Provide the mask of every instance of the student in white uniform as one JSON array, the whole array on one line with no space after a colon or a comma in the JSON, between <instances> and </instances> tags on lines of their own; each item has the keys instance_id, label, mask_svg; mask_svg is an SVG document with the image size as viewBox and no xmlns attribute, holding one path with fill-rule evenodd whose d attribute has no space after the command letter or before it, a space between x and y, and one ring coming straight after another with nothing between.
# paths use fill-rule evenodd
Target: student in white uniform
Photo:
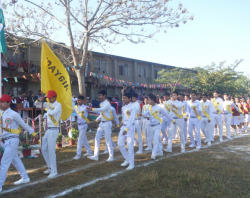
<instances>
[{"instance_id":1,"label":"student in white uniform","mask_svg":"<svg viewBox=\"0 0 250 198\"><path fill-rule=\"evenodd\" d=\"M153 147L152 152L151 159L156 159L156 156L163 156L162 146L161 137L160 139L161 123L164 121L160 118L162 117L161 115L165 116L168 119L172 121L174 119L166 113L163 109L156 104L156 96L152 94L149 94L148 99L149 106L147 111L143 113L143 116L149 116L150 124L150 130L152 134L153 138Z\"/></svg>"},{"instance_id":2,"label":"student in white uniform","mask_svg":"<svg viewBox=\"0 0 250 198\"><path fill-rule=\"evenodd\" d=\"M242 134L242 130L244 126L244 115L243 108L244 110L242 103L241 105L240 99L241 98L237 97L236 96L235 101L236 104L239 109L240 113L240 118L239 116L240 120L239 118L240 124L238 126L239 130L239 134Z\"/></svg>"},{"instance_id":3,"label":"student in white uniform","mask_svg":"<svg viewBox=\"0 0 250 198\"><path fill-rule=\"evenodd\" d=\"M138 154L142 154L143 152L143 144L141 131L142 125L141 110L139 102L137 101L138 97L138 94L134 93L133 95L132 93L132 103L134 106L136 112L135 121L135 129L137 133L138 139L137 141L136 137L135 139L136 143L138 140L139 143L139 150L135 153Z\"/></svg>"},{"instance_id":4,"label":"student in white uniform","mask_svg":"<svg viewBox=\"0 0 250 198\"><path fill-rule=\"evenodd\" d=\"M191 143L189 147L191 148L195 147L195 141L193 135L193 128L195 132L195 137L197 141L197 144L196 149L200 149L201 147L201 136L200 132L201 124L201 111L202 113L200 101L196 100L197 96L195 92L192 92L191 95L191 99L188 103L189 120L188 125L188 130Z\"/></svg>"},{"instance_id":5,"label":"student in white uniform","mask_svg":"<svg viewBox=\"0 0 250 198\"><path fill-rule=\"evenodd\" d=\"M29 101L27 100L27 96L24 96L24 100L22 101L23 105L23 108L29 108ZM28 115L28 111L22 110L21 109L21 114L23 119L28 118L26 116Z\"/></svg>"},{"instance_id":6,"label":"student in white uniform","mask_svg":"<svg viewBox=\"0 0 250 198\"><path fill-rule=\"evenodd\" d=\"M234 130L234 136L236 136L237 132L237 128L235 127L238 127L239 131L240 135L241 134L241 130L240 117L240 112L241 112L240 108L236 105L238 107L239 111L238 111L232 107L232 110L233 114L231 122L231 126ZM231 102L235 103L236 104L235 100L232 96L231 98Z\"/></svg>"},{"instance_id":7,"label":"student in white uniform","mask_svg":"<svg viewBox=\"0 0 250 198\"><path fill-rule=\"evenodd\" d=\"M112 114L114 118L115 124L116 122L116 126L118 129L119 125L119 120L116 110L113 106L109 107L111 108ZM109 153L108 150L107 144L106 143L105 151L102 153L105 154ZM107 97L107 100L111 105L112 99L111 97ZM114 150L117 146L112 139L112 144ZM96 121L100 121L102 116L101 114L96 120Z\"/></svg>"},{"instance_id":8,"label":"student in white uniform","mask_svg":"<svg viewBox=\"0 0 250 198\"><path fill-rule=\"evenodd\" d=\"M184 106L182 109L183 121L183 130L185 142L187 142L187 129L188 117L187 113L188 115L188 101L187 103L184 99L185 95L183 94L179 94L178 97L181 103L182 102Z\"/></svg>"},{"instance_id":9,"label":"student in white uniform","mask_svg":"<svg viewBox=\"0 0 250 198\"><path fill-rule=\"evenodd\" d=\"M213 131L212 126L212 106L211 102L207 100L208 95L206 94L202 94L201 107L202 110L201 115L201 130L205 136L205 140L204 143L208 143L207 144L209 147L211 144L211 139Z\"/></svg>"},{"instance_id":10,"label":"student in white uniform","mask_svg":"<svg viewBox=\"0 0 250 198\"><path fill-rule=\"evenodd\" d=\"M144 133L145 138L145 142L144 146L148 146L148 147L144 149L146 150L152 150L152 145L151 143L149 144L150 141L152 141L152 139L150 135L149 122L148 117L141 116L143 117L143 122L142 129ZM148 98L145 98L144 100L144 104L142 110L142 116L144 112L147 111L148 107Z\"/></svg>"},{"instance_id":11,"label":"student in white uniform","mask_svg":"<svg viewBox=\"0 0 250 198\"><path fill-rule=\"evenodd\" d=\"M49 91L48 92L47 97L49 100L49 102L46 102L43 106L43 107L47 112L47 124L48 128L42 140L41 150L44 158L46 162L48 169L43 173L45 174L49 174L48 178L56 177L57 173L56 154L56 149L55 151L56 146L56 142L59 132L59 123L62 111L62 109L61 104L56 101L57 97L57 93L55 91L51 90ZM44 100L44 96L42 92L42 96L39 99L41 102L38 101L35 102L35 106L41 108L42 106L41 101L42 103Z\"/></svg>"},{"instance_id":12,"label":"student in white uniform","mask_svg":"<svg viewBox=\"0 0 250 198\"><path fill-rule=\"evenodd\" d=\"M73 94L72 97L72 103L73 111L71 115L71 121L74 122L75 122L75 118L77 115L74 108L76 104L77 100L76 96Z\"/></svg>"},{"instance_id":13,"label":"student in white uniform","mask_svg":"<svg viewBox=\"0 0 250 198\"><path fill-rule=\"evenodd\" d=\"M124 167L128 165L127 170L132 170L134 167L134 148L133 143L134 145L135 129L135 124L136 110L134 106L131 101L132 97L131 93L125 93L122 98L124 104L125 104L122 108L122 121L123 125L121 126L118 138L118 145L121 153L125 160L125 161L120 165ZM127 145L128 151L125 147L125 141L127 141Z\"/></svg>"},{"instance_id":14,"label":"student in white uniform","mask_svg":"<svg viewBox=\"0 0 250 198\"><path fill-rule=\"evenodd\" d=\"M111 134L112 122L111 122L114 118L112 112L110 103L108 102L106 98L107 94L106 90L102 90L98 92L98 97L101 102L100 104L100 108L93 108L87 107L87 110L90 111L97 112L101 112L102 117L101 118L101 123L100 123L96 133L95 142L95 146L94 155L92 156L88 156L89 159L92 160L98 161L99 157L100 140L101 140L103 134L104 134L106 143L108 148L109 154L109 158L105 161L110 162L111 162L114 160L113 155L113 150Z\"/></svg>"},{"instance_id":15,"label":"student in white uniform","mask_svg":"<svg viewBox=\"0 0 250 198\"><path fill-rule=\"evenodd\" d=\"M224 96L223 109L223 120L226 126L227 136L228 139L231 139L231 122L233 115L232 107L234 107L234 109L236 109L239 113L239 108L231 101L229 99L229 95L226 93L225 92L223 98Z\"/></svg>"},{"instance_id":16,"label":"student in white uniform","mask_svg":"<svg viewBox=\"0 0 250 198\"><path fill-rule=\"evenodd\" d=\"M178 98L178 94L175 90L171 95L172 96L172 100L170 104L169 103L170 113L169 115L173 118L174 121L170 124L169 130L168 143L167 149L162 149L167 152L172 152L172 143L174 136L175 131L177 130L179 134L181 145L181 152L185 152L185 142L183 130L183 114L182 116L183 103L177 100Z\"/></svg>"},{"instance_id":17,"label":"student in white uniform","mask_svg":"<svg viewBox=\"0 0 250 198\"><path fill-rule=\"evenodd\" d=\"M24 183L28 183L31 181L30 180L23 164L21 160L18 155L17 150L19 143L19 134L21 133L21 129L20 126L26 130L30 134L33 136L39 137L34 132L32 127L31 127L26 124L18 113L10 109L11 99L11 97L5 94L4 93L0 99L0 109L1 107L0 116L0 122L3 133L1 138L0 143L3 142L3 146L5 149L1 160L0 183L0 193L2 190L2 186L3 186L6 179L7 173L9 168L11 164L12 163L16 169L20 174L21 178L19 181L13 183L16 185L19 185Z\"/></svg>"},{"instance_id":18,"label":"student in white uniform","mask_svg":"<svg viewBox=\"0 0 250 198\"><path fill-rule=\"evenodd\" d=\"M169 126L169 121L163 114L161 118L164 121L161 124L161 129L162 137L161 135L162 143L166 144L168 139L167 135L166 131L167 133L167 129ZM159 103L158 106L162 108L167 114L169 114L168 110L166 108L163 103L164 103L164 98L162 95L159 99Z\"/></svg>"},{"instance_id":19,"label":"student in white uniform","mask_svg":"<svg viewBox=\"0 0 250 198\"><path fill-rule=\"evenodd\" d=\"M74 158L76 160L81 159L82 147L83 144L87 152L82 156L92 156L93 154L88 142L86 135L86 131L88 127L89 122L88 117L88 111L86 110L87 106L84 105L84 96L79 95L77 99L77 105L74 106L74 111L76 112L78 124L79 135L78 139L76 155Z\"/></svg>"},{"instance_id":20,"label":"student in white uniform","mask_svg":"<svg viewBox=\"0 0 250 198\"><path fill-rule=\"evenodd\" d=\"M220 142L224 141L223 140L223 130L222 115L223 105L223 101L220 97L219 99L219 93L218 91L214 91L213 96L215 97L211 100L212 106L212 115L213 113L212 120L212 128L214 128L215 128L215 131L216 135L217 133L217 126L216 129L215 126L216 124L219 128ZM214 140L214 135L213 133L212 140L213 142Z\"/></svg>"},{"instance_id":21,"label":"student in white uniform","mask_svg":"<svg viewBox=\"0 0 250 198\"><path fill-rule=\"evenodd\" d=\"M165 93L165 102L164 100L163 104L167 113L170 114L170 109L169 104L171 104L170 95L170 93ZM165 134L162 134L163 144L167 144L168 142L168 138L167 133L169 130L169 129L171 122L172 121L168 120L165 122L167 132Z\"/></svg>"}]
</instances>

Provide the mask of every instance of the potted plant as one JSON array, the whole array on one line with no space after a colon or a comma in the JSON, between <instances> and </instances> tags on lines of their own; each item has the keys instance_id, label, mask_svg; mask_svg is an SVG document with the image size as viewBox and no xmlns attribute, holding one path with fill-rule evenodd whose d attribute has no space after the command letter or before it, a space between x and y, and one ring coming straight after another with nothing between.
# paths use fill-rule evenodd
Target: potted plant
<instances>
[{"instance_id":1,"label":"potted plant","mask_svg":"<svg viewBox=\"0 0 250 198\"><path fill-rule=\"evenodd\" d=\"M24 143L22 144L23 150L22 149L23 157L26 157L31 156L31 148L30 148L28 143Z\"/></svg>"},{"instance_id":2,"label":"potted plant","mask_svg":"<svg viewBox=\"0 0 250 198\"><path fill-rule=\"evenodd\" d=\"M73 128L69 131L69 138L68 136L69 145L75 145L76 139L77 139L79 135L79 131Z\"/></svg>"},{"instance_id":3,"label":"potted plant","mask_svg":"<svg viewBox=\"0 0 250 198\"><path fill-rule=\"evenodd\" d=\"M4 152L4 147L1 146L0 149L0 163Z\"/></svg>"},{"instance_id":4,"label":"potted plant","mask_svg":"<svg viewBox=\"0 0 250 198\"><path fill-rule=\"evenodd\" d=\"M56 141L56 147L58 148L62 147L62 135L63 134L59 133Z\"/></svg>"}]
</instances>

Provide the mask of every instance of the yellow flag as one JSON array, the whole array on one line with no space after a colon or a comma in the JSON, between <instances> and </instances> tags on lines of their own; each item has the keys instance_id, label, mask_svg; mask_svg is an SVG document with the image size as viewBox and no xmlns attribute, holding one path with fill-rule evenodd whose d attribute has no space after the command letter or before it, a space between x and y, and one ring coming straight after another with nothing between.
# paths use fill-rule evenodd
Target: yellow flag
<instances>
[{"instance_id":1,"label":"yellow flag","mask_svg":"<svg viewBox=\"0 0 250 198\"><path fill-rule=\"evenodd\" d=\"M72 106L71 87L69 75L66 69L60 61L47 44L43 40L42 44L41 65L41 89L46 95L50 89L56 91L57 95L57 101L61 104L62 108L61 119L63 120L67 120L70 116L71 115L73 110Z\"/></svg>"}]
</instances>

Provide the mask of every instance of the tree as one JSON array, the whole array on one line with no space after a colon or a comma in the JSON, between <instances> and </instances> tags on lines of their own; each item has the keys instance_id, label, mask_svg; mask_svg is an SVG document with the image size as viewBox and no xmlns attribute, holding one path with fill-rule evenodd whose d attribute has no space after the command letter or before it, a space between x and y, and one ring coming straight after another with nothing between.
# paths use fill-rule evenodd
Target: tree
<instances>
[{"instance_id":1,"label":"tree","mask_svg":"<svg viewBox=\"0 0 250 198\"><path fill-rule=\"evenodd\" d=\"M79 0L77 5L74 0L55 0L55 4L45 0L23 0L22 2L17 0L8 0L4 7L12 10L7 13L5 18L7 22L6 28L6 32L11 36L17 40L24 37L29 39L18 41L15 45L26 44L30 44L30 38L37 40L44 38L52 47L56 44L57 48L56 53L65 64L75 66L75 72L78 79L80 94L85 95L85 74L86 64L88 60L88 53L92 44L101 46L105 49L106 44L118 44L123 41L127 40L135 44L144 43L146 39L152 39L156 33L162 31L166 32L167 28L171 28L178 27L181 23L185 23L189 20L193 20L193 16L189 16L187 9L182 7L184 6L179 3L176 9L169 8L169 0L101 0L95 1L91 0ZM67 39L70 44L69 47L62 43L57 42L55 37L63 32L67 32ZM67 48L70 54L64 53Z\"/></svg>"}]
</instances>

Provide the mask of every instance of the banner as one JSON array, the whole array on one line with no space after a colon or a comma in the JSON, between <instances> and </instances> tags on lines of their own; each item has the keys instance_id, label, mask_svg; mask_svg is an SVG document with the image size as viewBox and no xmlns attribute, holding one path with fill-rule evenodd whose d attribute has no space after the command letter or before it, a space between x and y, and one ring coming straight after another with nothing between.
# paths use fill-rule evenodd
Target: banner
<instances>
[{"instance_id":1,"label":"banner","mask_svg":"<svg viewBox=\"0 0 250 198\"><path fill-rule=\"evenodd\" d=\"M41 89L46 95L50 89L56 91L57 95L57 100L60 104L61 102L62 109L61 118L62 120L66 120L69 118L73 111L72 104L71 87L69 75L66 69L60 61L47 44L43 40L42 44L41 65Z\"/></svg>"}]
</instances>

